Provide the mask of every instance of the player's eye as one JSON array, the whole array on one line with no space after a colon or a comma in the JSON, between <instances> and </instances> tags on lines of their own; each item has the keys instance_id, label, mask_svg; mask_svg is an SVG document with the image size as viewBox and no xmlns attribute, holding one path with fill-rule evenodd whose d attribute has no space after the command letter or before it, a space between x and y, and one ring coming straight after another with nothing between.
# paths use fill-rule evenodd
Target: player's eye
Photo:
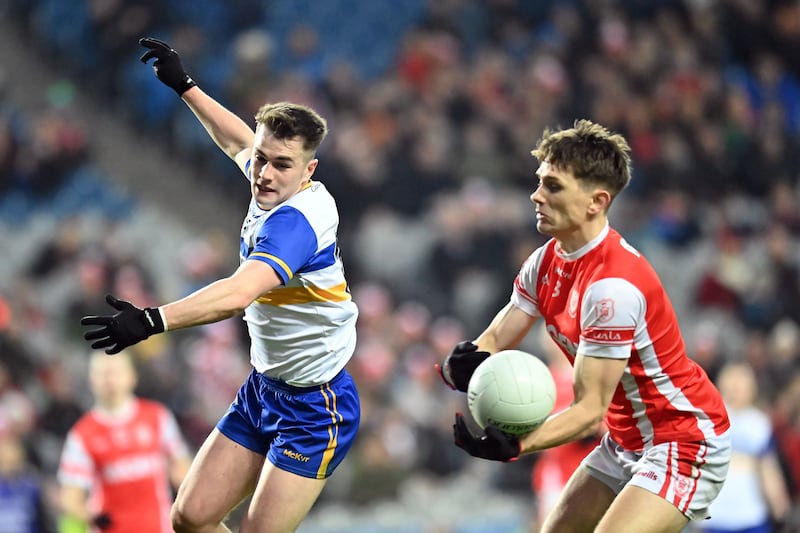
<instances>
[{"instance_id":1,"label":"player's eye","mask_svg":"<svg viewBox=\"0 0 800 533\"><path fill-rule=\"evenodd\" d=\"M543 187L549 192L554 193L562 190L562 186L558 183L550 180L542 181L541 180L536 183L536 188L537 190Z\"/></svg>"}]
</instances>

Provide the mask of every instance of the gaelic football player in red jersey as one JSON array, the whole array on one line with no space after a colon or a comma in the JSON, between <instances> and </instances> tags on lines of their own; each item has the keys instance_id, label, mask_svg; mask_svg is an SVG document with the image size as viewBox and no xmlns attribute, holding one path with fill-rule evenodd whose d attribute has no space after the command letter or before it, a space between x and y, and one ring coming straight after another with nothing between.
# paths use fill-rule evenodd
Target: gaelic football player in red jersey
<instances>
[{"instance_id":1,"label":"gaelic football player in red jersey","mask_svg":"<svg viewBox=\"0 0 800 533\"><path fill-rule=\"evenodd\" d=\"M630 150L625 138L587 120L577 121L572 129L546 131L531 155L538 158L537 185L530 198L535 206L538 231L553 238L529 256L514 281L511 300L474 341L458 343L439 370L447 385L466 392L470 376L480 362L494 352L516 347L539 317L573 366L574 400L569 407L553 414L535 431L519 438L506 435L490 424L479 436L472 433L459 413L454 428L455 443L475 457L505 461L582 438L603 419L609 429L596 449L578 466L542 527L542 532L585 531L623 533L680 532L690 520L703 518L724 482L730 457L729 420L721 396L704 371L688 357L675 314L657 274L645 258L609 226L607 212L615 197L629 184L631 173Z\"/></svg>"},{"instance_id":2,"label":"gaelic football player in red jersey","mask_svg":"<svg viewBox=\"0 0 800 533\"><path fill-rule=\"evenodd\" d=\"M61 513L72 522L113 533L171 533L170 509L173 501L172 490L176 490L188 472L191 456L174 417L164 405L134 396L137 379L133 363L125 352L113 357L97 352L92 355L89 366L89 382L95 401L93 408L74 425L67 436L59 466Z\"/></svg>"}]
</instances>

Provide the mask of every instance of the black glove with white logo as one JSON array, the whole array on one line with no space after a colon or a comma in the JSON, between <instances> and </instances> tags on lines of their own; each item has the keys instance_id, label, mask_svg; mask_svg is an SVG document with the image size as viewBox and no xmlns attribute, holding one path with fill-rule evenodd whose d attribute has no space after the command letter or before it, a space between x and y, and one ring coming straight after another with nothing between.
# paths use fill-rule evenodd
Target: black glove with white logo
<instances>
[{"instance_id":1,"label":"black glove with white logo","mask_svg":"<svg viewBox=\"0 0 800 533\"><path fill-rule=\"evenodd\" d=\"M140 61L146 64L150 59L156 58L152 65L157 78L166 85L171 88L180 96L189 89L197 85L185 71L178 52L172 48L169 44L157 39L149 37L139 39L139 44L149 50L140 57Z\"/></svg>"},{"instance_id":2,"label":"black glove with white logo","mask_svg":"<svg viewBox=\"0 0 800 533\"><path fill-rule=\"evenodd\" d=\"M90 330L83 335L87 341L95 341L90 345L94 349L105 349L105 353L112 355L155 334L165 332L165 327L160 313L157 308L147 308L141 309L124 300L119 300L110 294L105 296L107 302L119 312L112 315L90 316L84 316L80 323L85 326L103 326L98 329Z\"/></svg>"},{"instance_id":3,"label":"black glove with white logo","mask_svg":"<svg viewBox=\"0 0 800 533\"><path fill-rule=\"evenodd\" d=\"M469 381L475 370L490 354L485 351L478 351L478 347L470 341L462 341L455 346L445 360L443 365L436 364L435 367L443 381L454 390L458 390L463 392L467 392Z\"/></svg>"},{"instance_id":4,"label":"black glove with white logo","mask_svg":"<svg viewBox=\"0 0 800 533\"><path fill-rule=\"evenodd\" d=\"M469 429L461 413L457 413L453 427L455 444L464 450L472 456L485 459L506 462L516 461L521 453L521 446L518 438L504 433L497 427L491 424L486 427L483 435L475 436Z\"/></svg>"}]
</instances>

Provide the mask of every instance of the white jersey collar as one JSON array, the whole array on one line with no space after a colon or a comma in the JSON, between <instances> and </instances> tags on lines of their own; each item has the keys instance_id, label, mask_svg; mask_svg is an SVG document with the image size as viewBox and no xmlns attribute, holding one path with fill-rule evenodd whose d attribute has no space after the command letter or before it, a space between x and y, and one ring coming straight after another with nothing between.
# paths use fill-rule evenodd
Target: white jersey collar
<instances>
[{"instance_id":1,"label":"white jersey collar","mask_svg":"<svg viewBox=\"0 0 800 533\"><path fill-rule=\"evenodd\" d=\"M133 418L138 410L138 403L136 397L131 397L124 403L118 407L111 410L99 405L95 405L93 409L95 416L103 422L110 425L118 425L125 424Z\"/></svg>"},{"instance_id":2,"label":"white jersey collar","mask_svg":"<svg viewBox=\"0 0 800 533\"><path fill-rule=\"evenodd\" d=\"M563 251L559 243L556 243L555 250L558 256L567 261L573 261L579 259L598 246L605 238L608 234L610 229L608 222L597 236L576 251L572 252L567 252Z\"/></svg>"}]
</instances>

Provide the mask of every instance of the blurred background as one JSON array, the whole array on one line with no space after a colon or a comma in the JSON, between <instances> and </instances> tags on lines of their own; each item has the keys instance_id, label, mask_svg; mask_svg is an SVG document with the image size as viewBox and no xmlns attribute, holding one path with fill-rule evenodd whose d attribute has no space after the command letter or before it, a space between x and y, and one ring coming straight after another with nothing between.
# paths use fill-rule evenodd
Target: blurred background
<instances>
[{"instance_id":1,"label":"blurred background","mask_svg":"<svg viewBox=\"0 0 800 533\"><path fill-rule=\"evenodd\" d=\"M248 121L263 102L288 99L313 106L328 118L331 133L320 149L317 174L337 199L341 215L340 242L354 298L360 307L359 345L349 367L360 387L364 410L361 436L304 525L302 531L437 532L510 532L531 530L542 502L530 483L537 456L502 465L473 460L452 445L452 415L465 407L465 397L444 387L432 369L458 340L474 337L508 298L521 261L545 240L536 231L531 203L536 162L529 154L545 127L570 126L576 118L590 118L626 135L633 149L634 179L611 210L611 224L652 261L672 298L691 354L713 378L728 361L746 362L757 378L756 405L773 421L773 441L796 515L800 499L800 131L800 5L790 0L227 0L4 0L0 10L0 436L23 445L22 466L35 474L55 519L55 471L66 431L90 405L79 316L104 311L106 291L142 306L165 303L233 271L238 259L238 232L250 191L235 166L216 148L185 106L140 61L139 36L151 35L171 43L200 87ZM224 412L248 369L247 340L240 320L155 337L133 348L141 378L137 393L168 404L195 450ZM549 359L553 348L536 330L522 347ZM800 532L785 512L776 521Z\"/></svg>"}]
</instances>

